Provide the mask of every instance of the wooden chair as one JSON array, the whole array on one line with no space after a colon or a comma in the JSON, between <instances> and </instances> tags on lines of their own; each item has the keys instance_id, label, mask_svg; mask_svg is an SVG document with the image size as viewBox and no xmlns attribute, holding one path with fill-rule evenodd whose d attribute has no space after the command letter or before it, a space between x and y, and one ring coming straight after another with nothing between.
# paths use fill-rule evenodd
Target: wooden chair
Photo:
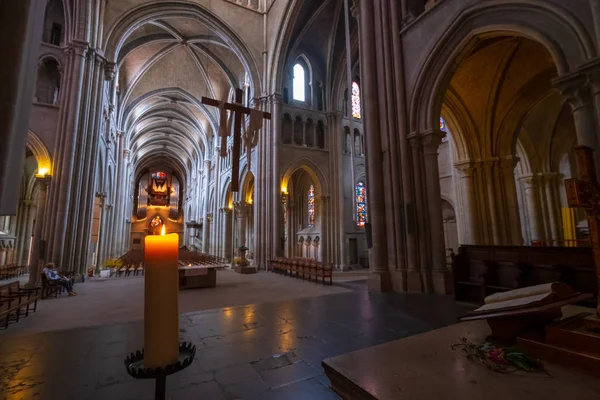
<instances>
[{"instance_id":1,"label":"wooden chair","mask_svg":"<svg viewBox=\"0 0 600 400\"><path fill-rule=\"evenodd\" d=\"M53 296L56 298L62 293L64 289L63 286L58 285L57 281L50 281L44 273L41 273L41 280L42 284L41 297L43 299Z\"/></svg>"}]
</instances>

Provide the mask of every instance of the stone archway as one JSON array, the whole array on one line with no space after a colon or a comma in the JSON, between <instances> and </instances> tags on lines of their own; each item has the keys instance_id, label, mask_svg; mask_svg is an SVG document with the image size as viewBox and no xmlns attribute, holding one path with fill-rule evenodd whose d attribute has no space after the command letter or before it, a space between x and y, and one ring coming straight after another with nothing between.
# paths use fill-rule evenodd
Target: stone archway
<instances>
[{"instance_id":1,"label":"stone archway","mask_svg":"<svg viewBox=\"0 0 600 400\"><path fill-rule=\"evenodd\" d=\"M440 129L440 115L445 118L454 137L458 185L457 192L462 193L460 217L470 214L463 225L465 230L473 233L472 243L501 244L523 244L514 172L518 160L515 154L516 140L522 132L522 125L535 109L552 95L562 103L554 85L558 77L570 73L596 53L589 35L578 22L557 8L541 4L499 4L495 2L484 2L463 10L450 25L442 25L431 33L431 39L423 45L432 49L423 62L407 67L407 74L414 73L416 78L408 86L409 127L415 185L416 203L425 205L418 213L419 225L427 226L419 248L421 268L433 268L433 290L444 293L449 277L445 267L443 224L438 149L444 134ZM473 60L478 57L486 58L486 68L475 67ZM511 68L527 70L511 82ZM529 68L538 61L534 54L541 54L540 69ZM505 46L492 57L490 48ZM477 93L489 89L493 94ZM472 66L470 75L465 71ZM465 95L474 92L470 99Z\"/></svg>"}]
</instances>

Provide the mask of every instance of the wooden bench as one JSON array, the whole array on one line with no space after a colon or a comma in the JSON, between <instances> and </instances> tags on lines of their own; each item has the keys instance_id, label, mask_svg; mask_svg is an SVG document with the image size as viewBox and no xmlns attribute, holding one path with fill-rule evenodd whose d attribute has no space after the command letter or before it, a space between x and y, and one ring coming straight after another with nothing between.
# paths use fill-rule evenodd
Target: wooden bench
<instances>
[{"instance_id":1,"label":"wooden bench","mask_svg":"<svg viewBox=\"0 0 600 400\"><path fill-rule=\"evenodd\" d=\"M332 285L332 279L333 265L319 262L313 259L296 258L292 259L282 257L278 257L268 261L268 265L270 270L275 273L281 273L293 277L305 280L318 282L321 277L321 283Z\"/></svg>"},{"instance_id":2,"label":"wooden bench","mask_svg":"<svg viewBox=\"0 0 600 400\"><path fill-rule=\"evenodd\" d=\"M459 247L459 252L453 257L452 264L456 300L478 303L483 303L484 298L494 293L540 284L561 281L568 284L579 292L597 294L596 282L593 255L590 248L561 247L492 246L479 246L468 245Z\"/></svg>"},{"instance_id":3,"label":"wooden bench","mask_svg":"<svg viewBox=\"0 0 600 400\"><path fill-rule=\"evenodd\" d=\"M41 292L40 288L25 289L20 286L20 282L16 281L11 283L0 286L0 324L4 325L4 328L7 329L10 322L18 322L22 316L27 317L30 311L36 312L37 308L37 302L40 297Z\"/></svg>"}]
</instances>

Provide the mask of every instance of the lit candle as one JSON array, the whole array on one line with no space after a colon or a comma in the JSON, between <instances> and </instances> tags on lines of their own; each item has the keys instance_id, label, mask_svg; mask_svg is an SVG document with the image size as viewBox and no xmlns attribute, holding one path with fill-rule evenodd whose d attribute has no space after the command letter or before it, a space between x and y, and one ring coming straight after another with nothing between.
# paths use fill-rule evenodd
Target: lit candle
<instances>
[{"instance_id":1,"label":"lit candle","mask_svg":"<svg viewBox=\"0 0 600 400\"><path fill-rule=\"evenodd\" d=\"M177 234L165 235L165 229L163 225L162 235L150 235L145 238L144 274L145 288L144 315L144 368L152 368L165 367L176 362L179 355L178 297L178 249L179 239Z\"/></svg>"}]
</instances>

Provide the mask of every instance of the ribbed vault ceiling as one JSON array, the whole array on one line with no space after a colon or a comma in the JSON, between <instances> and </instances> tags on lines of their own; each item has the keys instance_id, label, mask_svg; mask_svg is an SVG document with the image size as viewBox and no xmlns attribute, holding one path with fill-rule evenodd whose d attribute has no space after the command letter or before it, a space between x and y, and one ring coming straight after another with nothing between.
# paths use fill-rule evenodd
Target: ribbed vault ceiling
<instances>
[{"instance_id":1,"label":"ribbed vault ceiling","mask_svg":"<svg viewBox=\"0 0 600 400\"><path fill-rule=\"evenodd\" d=\"M197 19L186 17L169 17L148 22L131 32L120 49L118 59L119 125L126 133L133 160L137 169L160 165L175 170L185 169L185 179L202 162L210 148L213 136L217 129L218 114L216 109L203 106L200 101L202 95L224 100L228 99L233 89L248 84L245 65L227 44L228 40Z\"/></svg>"}]
</instances>

